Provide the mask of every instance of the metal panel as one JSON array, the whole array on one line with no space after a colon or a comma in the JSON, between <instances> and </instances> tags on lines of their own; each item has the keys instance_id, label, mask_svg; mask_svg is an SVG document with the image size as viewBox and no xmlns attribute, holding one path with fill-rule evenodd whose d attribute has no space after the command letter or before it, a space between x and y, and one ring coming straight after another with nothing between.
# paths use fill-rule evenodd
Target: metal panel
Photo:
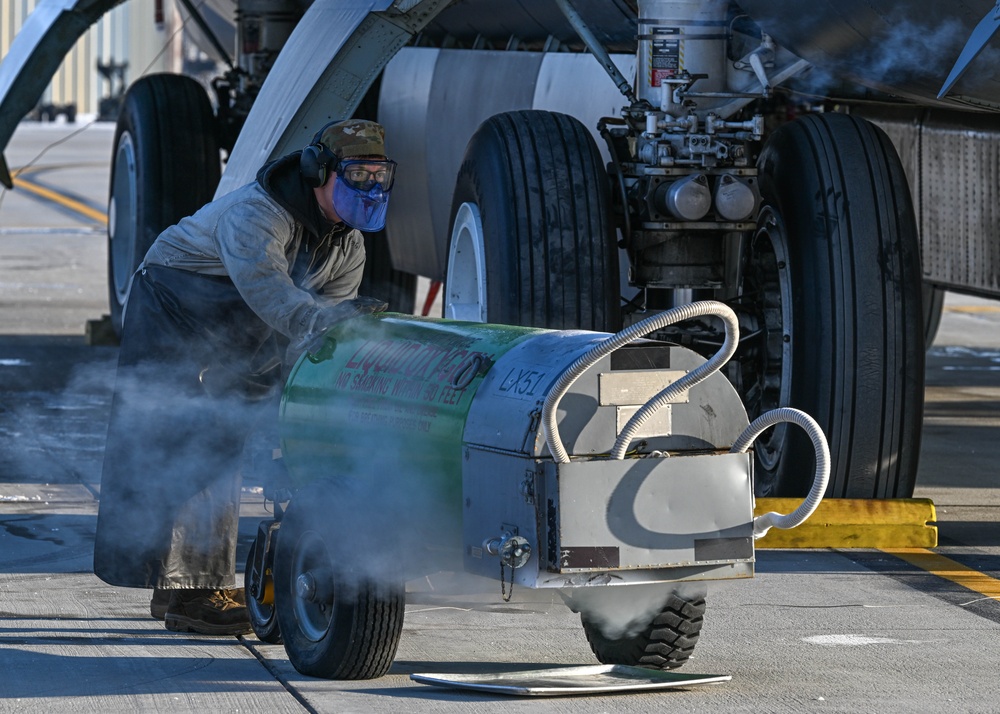
<instances>
[{"instance_id":1,"label":"metal panel","mask_svg":"<svg viewBox=\"0 0 1000 714\"><path fill-rule=\"evenodd\" d=\"M668 436L673 435L672 405L666 404L640 425L634 434L634 439L648 439L653 437ZM630 420L642 406L618 406L616 410L616 433L621 433Z\"/></svg>"},{"instance_id":2,"label":"metal panel","mask_svg":"<svg viewBox=\"0 0 1000 714\"><path fill-rule=\"evenodd\" d=\"M510 533L527 539L533 554L522 568L504 570L505 582L533 588L611 585L752 577L753 569L751 458L750 454L721 454L621 460L599 459L560 464L468 446L463 453L463 526L464 564L467 571L498 580L501 576L500 559L485 552L484 541Z\"/></svg>"},{"instance_id":3,"label":"metal panel","mask_svg":"<svg viewBox=\"0 0 1000 714\"><path fill-rule=\"evenodd\" d=\"M970 289L984 295L1000 296L1000 149L1000 123L995 116L940 117L932 112L923 123L921 143L922 256L926 278L943 286Z\"/></svg>"},{"instance_id":4,"label":"metal panel","mask_svg":"<svg viewBox=\"0 0 1000 714\"><path fill-rule=\"evenodd\" d=\"M500 577L500 563L498 558L485 552L483 545L486 540L501 536L506 532L526 538L534 551L527 564L513 573L507 568L506 577L523 586L535 587L539 569L540 543L535 501L530 495L536 490L535 460L468 447L464 448L462 470L462 515L465 570L471 573L495 579Z\"/></svg>"},{"instance_id":5,"label":"metal panel","mask_svg":"<svg viewBox=\"0 0 1000 714\"><path fill-rule=\"evenodd\" d=\"M516 696L549 696L637 692L728 681L731 675L708 675L671 672L620 665L599 665L565 668L551 668L513 672L476 674L416 673L410 675L413 681L450 688Z\"/></svg>"},{"instance_id":6,"label":"metal panel","mask_svg":"<svg viewBox=\"0 0 1000 714\"><path fill-rule=\"evenodd\" d=\"M603 406L614 405L643 405L658 393L687 373L676 370L659 371L641 370L623 370L599 373L599 404ZM685 389L671 403L681 403L689 401L688 393Z\"/></svg>"},{"instance_id":7,"label":"metal panel","mask_svg":"<svg viewBox=\"0 0 1000 714\"><path fill-rule=\"evenodd\" d=\"M913 108L877 109L862 108L853 113L869 119L884 129L896 147L908 179L920 230L922 267L925 280L941 286L993 297L1000 296L1000 176L997 169L1000 164L1000 118L992 115Z\"/></svg>"},{"instance_id":8,"label":"metal panel","mask_svg":"<svg viewBox=\"0 0 1000 714\"><path fill-rule=\"evenodd\" d=\"M530 108L542 54L522 52L440 50L435 53L433 78L425 95L408 98L411 103L404 108L397 108L383 118L381 110L414 93L410 63L415 62L426 68L427 50L405 48L388 65L382 82L379 119L385 125L387 136L397 136L395 147L407 146L399 162L411 161L413 165L408 171L409 183L397 182L390 208L397 199L407 208L405 220L387 220L387 234L392 251L394 268L439 279L444 277L450 228L451 206L456 179L468 142L479 125L487 118L501 112ZM421 79L420 89L424 89L426 79Z\"/></svg>"},{"instance_id":9,"label":"metal panel","mask_svg":"<svg viewBox=\"0 0 1000 714\"><path fill-rule=\"evenodd\" d=\"M539 498L548 504L547 522L548 568L561 573L602 568L596 559L609 554L618 561L607 569L652 569L753 561L752 529L751 456L747 454L718 454L714 455L689 455L631 460L596 460L559 464L545 463L545 485Z\"/></svg>"}]
</instances>

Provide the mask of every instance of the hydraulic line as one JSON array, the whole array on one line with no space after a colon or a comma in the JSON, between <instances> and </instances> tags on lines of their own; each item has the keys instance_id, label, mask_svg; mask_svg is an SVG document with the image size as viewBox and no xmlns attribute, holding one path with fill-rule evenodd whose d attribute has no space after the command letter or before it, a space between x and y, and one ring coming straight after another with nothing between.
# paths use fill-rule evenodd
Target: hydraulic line
<instances>
[{"instance_id":1,"label":"hydraulic line","mask_svg":"<svg viewBox=\"0 0 1000 714\"><path fill-rule=\"evenodd\" d=\"M557 5L583 42L603 67L622 94L631 104L635 104L637 100L630 83L622 74L612 60L609 54L590 29L576 10L571 4L569 0L556 0Z\"/></svg>"},{"instance_id":2,"label":"hydraulic line","mask_svg":"<svg viewBox=\"0 0 1000 714\"><path fill-rule=\"evenodd\" d=\"M570 459L561 440L556 419L558 404L574 382L600 359L623 346L657 330L675 323L702 316L713 315L723 319L726 333L724 342L719 351L706 362L671 384L648 401L628 422L617 439L611 453L611 458L623 459L632 437L644 422L657 410L720 369L735 353L739 340L739 329L736 314L725 304L713 301L703 301L673 308L637 323L606 339L580 357L561 374L543 402L542 418L549 450L557 463L569 463Z\"/></svg>"}]
</instances>

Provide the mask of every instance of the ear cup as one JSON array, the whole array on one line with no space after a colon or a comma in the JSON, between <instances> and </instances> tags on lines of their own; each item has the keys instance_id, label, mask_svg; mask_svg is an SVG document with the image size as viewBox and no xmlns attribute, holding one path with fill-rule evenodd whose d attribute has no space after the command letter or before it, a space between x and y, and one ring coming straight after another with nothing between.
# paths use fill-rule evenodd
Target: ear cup
<instances>
[{"instance_id":1,"label":"ear cup","mask_svg":"<svg viewBox=\"0 0 1000 714\"><path fill-rule=\"evenodd\" d=\"M329 164L333 155L324 145L314 143L304 148L300 156L300 173L309 185L315 188L325 185L328 176Z\"/></svg>"}]
</instances>

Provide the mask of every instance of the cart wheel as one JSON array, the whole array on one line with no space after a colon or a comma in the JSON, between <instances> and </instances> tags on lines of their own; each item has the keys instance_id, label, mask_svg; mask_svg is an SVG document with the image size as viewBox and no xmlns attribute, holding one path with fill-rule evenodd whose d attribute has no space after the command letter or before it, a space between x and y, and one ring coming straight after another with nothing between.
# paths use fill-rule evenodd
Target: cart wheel
<instances>
[{"instance_id":1,"label":"cart wheel","mask_svg":"<svg viewBox=\"0 0 1000 714\"><path fill-rule=\"evenodd\" d=\"M274 575L277 618L289 659L298 672L306 675L330 679L369 679L383 676L391 667L401 634L405 604L403 579L391 582L377 581L338 565L333 544L338 542L326 525L331 522L330 514L316 505L323 501L313 489L307 489L296 495L283 519L276 550ZM352 543L356 534L347 534L344 538Z\"/></svg>"},{"instance_id":2,"label":"cart wheel","mask_svg":"<svg viewBox=\"0 0 1000 714\"><path fill-rule=\"evenodd\" d=\"M604 635L598 623L586 614L580 616L591 649L601 663L635 666L664 670L679 668L691 657L701 632L706 604L704 597L700 595L688 598L673 592L660 612L650 623L636 633L618 638L610 638Z\"/></svg>"},{"instance_id":3,"label":"cart wheel","mask_svg":"<svg viewBox=\"0 0 1000 714\"><path fill-rule=\"evenodd\" d=\"M281 632L278 622L274 605L274 587L272 570L266 565L262 573L257 561L259 544L256 538L250 550L244 572L244 590L246 598L246 604L250 619L255 635L263 642L274 644L282 644ZM261 579L263 579L263 598L260 602L252 595Z\"/></svg>"}]
</instances>

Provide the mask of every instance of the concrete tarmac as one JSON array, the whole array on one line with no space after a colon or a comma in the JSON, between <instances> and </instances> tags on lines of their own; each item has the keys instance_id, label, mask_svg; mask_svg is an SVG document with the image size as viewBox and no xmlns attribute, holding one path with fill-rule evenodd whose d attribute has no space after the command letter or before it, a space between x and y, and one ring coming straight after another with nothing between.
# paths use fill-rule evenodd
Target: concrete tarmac
<instances>
[{"instance_id":1,"label":"concrete tarmac","mask_svg":"<svg viewBox=\"0 0 1000 714\"><path fill-rule=\"evenodd\" d=\"M998 712L995 681L1000 665L1000 468L1000 305L950 294L937 341L929 353L924 434L918 492L938 504L942 559L933 573L880 550L758 551L756 578L711 586L702 638L684 671L732 675L730 682L650 693L536 699L464 693L414 683L410 673L480 673L596 664L577 617L553 594L517 589L511 602L502 602L498 582L443 572L409 583L403 637L391 673L378 680L354 682L318 680L296 673L280 645L263 644L254 637L210 637L170 633L148 616L149 592L106 586L91 573L94 532L116 348L87 346L83 324L107 312L105 233L99 216L105 205L113 126L98 124L63 142L76 127L22 124L5 154L12 168L25 166L47 147L23 178L79 202L75 209L23 188L2 194L0 209L0 712L139 711L182 712L648 712ZM251 482L245 486L240 548L241 563L258 521L267 514L258 489Z\"/></svg>"}]
</instances>

